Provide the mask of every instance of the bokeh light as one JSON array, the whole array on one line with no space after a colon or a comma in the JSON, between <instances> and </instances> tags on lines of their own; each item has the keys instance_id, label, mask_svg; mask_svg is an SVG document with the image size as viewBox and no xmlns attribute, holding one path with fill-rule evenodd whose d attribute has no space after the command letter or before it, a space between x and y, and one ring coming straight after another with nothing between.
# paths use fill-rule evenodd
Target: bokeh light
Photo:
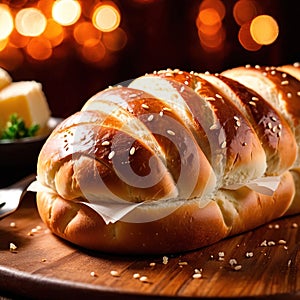
<instances>
[{"instance_id":1,"label":"bokeh light","mask_svg":"<svg viewBox=\"0 0 300 300\"><path fill-rule=\"evenodd\" d=\"M22 35L15 29L14 29L10 35L9 37L10 45L11 43L14 47L21 48L22 48L26 47L30 39L30 37Z\"/></svg>"},{"instance_id":2,"label":"bokeh light","mask_svg":"<svg viewBox=\"0 0 300 300\"><path fill-rule=\"evenodd\" d=\"M16 30L21 34L24 36L32 36L30 37L38 36L42 34L46 27L46 23L47 23L46 19L42 12L38 9L34 8L26 8L22 9L16 14L15 21Z\"/></svg>"},{"instance_id":3,"label":"bokeh light","mask_svg":"<svg viewBox=\"0 0 300 300\"><path fill-rule=\"evenodd\" d=\"M26 50L28 54L29 55L36 60L45 60L51 57L52 51L51 43L45 38L41 37L37 37L32 39L31 39L26 48Z\"/></svg>"},{"instance_id":4,"label":"bokeh light","mask_svg":"<svg viewBox=\"0 0 300 300\"><path fill-rule=\"evenodd\" d=\"M102 37L103 43L108 50L113 51L118 51L122 50L125 46L128 40L126 32L121 28L117 28L117 29L111 32L107 32L103 34L103 39Z\"/></svg>"},{"instance_id":5,"label":"bokeh light","mask_svg":"<svg viewBox=\"0 0 300 300\"><path fill-rule=\"evenodd\" d=\"M74 29L73 34L75 40L79 45L89 44L89 46L94 45L96 45L100 41L102 34L102 32L95 28L91 23L92 22L85 21L77 24L76 25Z\"/></svg>"},{"instance_id":6,"label":"bokeh light","mask_svg":"<svg viewBox=\"0 0 300 300\"><path fill-rule=\"evenodd\" d=\"M202 47L205 51L212 52L221 50L223 48L226 35L226 32L223 26L222 22L224 17L225 17L226 11L224 4L219 0L204 0L200 5L198 14L196 20L196 27L197 25L199 39Z\"/></svg>"},{"instance_id":7,"label":"bokeh light","mask_svg":"<svg viewBox=\"0 0 300 300\"><path fill-rule=\"evenodd\" d=\"M1 67L9 71L11 71L21 66L24 61L24 56L21 50L9 44L1 51L0 52L0 67Z\"/></svg>"},{"instance_id":8,"label":"bokeh light","mask_svg":"<svg viewBox=\"0 0 300 300\"><path fill-rule=\"evenodd\" d=\"M55 21L60 24L66 26L68 26L76 23L80 17L81 13L81 6L79 2L75 0L57 0L53 3L52 12L52 16Z\"/></svg>"},{"instance_id":9,"label":"bokeh light","mask_svg":"<svg viewBox=\"0 0 300 300\"><path fill-rule=\"evenodd\" d=\"M3 40L7 38L11 33L14 27L13 19L8 7L5 5L1 5L0 3L0 40Z\"/></svg>"},{"instance_id":10,"label":"bokeh light","mask_svg":"<svg viewBox=\"0 0 300 300\"><path fill-rule=\"evenodd\" d=\"M237 24L241 26L245 23L250 21L259 14L260 9L258 3L252 0L238 0L235 4L233 10L233 15L235 20Z\"/></svg>"},{"instance_id":11,"label":"bokeh light","mask_svg":"<svg viewBox=\"0 0 300 300\"><path fill-rule=\"evenodd\" d=\"M120 14L119 10L114 6L110 4L102 4L96 8L93 14L92 21L94 26L98 29L104 32L107 32L115 30L120 24L121 17Z\"/></svg>"},{"instance_id":12,"label":"bokeh light","mask_svg":"<svg viewBox=\"0 0 300 300\"><path fill-rule=\"evenodd\" d=\"M54 47L59 45L63 42L64 38L64 29L61 25L57 23L52 19L48 19L47 21L47 25L44 31L42 36L45 38L49 40L53 48Z\"/></svg>"},{"instance_id":13,"label":"bokeh light","mask_svg":"<svg viewBox=\"0 0 300 300\"><path fill-rule=\"evenodd\" d=\"M253 40L250 30L251 21L248 21L241 26L238 34L238 38L240 43L243 47L245 49L249 51L258 51L262 46Z\"/></svg>"},{"instance_id":14,"label":"bokeh light","mask_svg":"<svg viewBox=\"0 0 300 300\"><path fill-rule=\"evenodd\" d=\"M100 42L96 45L93 45L95 44L90 45L87 43L82 47L81 52L83 58L87 61L91 63L96 63L102 60L104 57L106 53L106 51L105 47L102 42Z\"/></svg>"},{"instance_id":15,"label":"bokeh light","mask_svg":"<svg viewBox=\"0 0 300 300\"><path fill-rule=\"evenodd\" d=\"M277 23L275 19L272 17L268 15L261 15L254 18L251 23L250 28L251 35L254 41L255 41L259 44L264 45L268 45L272 43L277 39L279 32L279 28Z\"/></svg>"}]
</instances>

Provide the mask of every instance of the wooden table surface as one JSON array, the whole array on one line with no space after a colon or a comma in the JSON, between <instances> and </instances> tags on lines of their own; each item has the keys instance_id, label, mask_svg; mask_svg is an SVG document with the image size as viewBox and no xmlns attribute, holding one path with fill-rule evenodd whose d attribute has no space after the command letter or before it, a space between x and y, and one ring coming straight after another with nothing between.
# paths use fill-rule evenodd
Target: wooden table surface
<instances>
[{"instance_id":1,"label":"wooden table surface","mask_svg":"<svg viewBox=\"0 0 300 300\"><path fill-rule=\"evenodd\" d=\"M121 256L99 253L79 248L58 238L50 233L40 219L35 206L35 194L29 192L25 197L19 210L14 214L0 221L0 295L12 298L27 297L31 299L77 299L95 299L101 297L105 299L186 299L209 299L216 297L223 299L300 299L300 251L300 216L294 216L272 222L250 232L224 240L218 243L200 250L174 255L144 257L140 256ZM196 268L201 274L201 278L192 278ZM14 252L10 248L11 243L17 247ZM110 271L116 271L118 276L113 276ZM135 274L139 274L141 278L134 278ZM145 281L139 280L144 276Z\"/></svg>"}]
</instances>

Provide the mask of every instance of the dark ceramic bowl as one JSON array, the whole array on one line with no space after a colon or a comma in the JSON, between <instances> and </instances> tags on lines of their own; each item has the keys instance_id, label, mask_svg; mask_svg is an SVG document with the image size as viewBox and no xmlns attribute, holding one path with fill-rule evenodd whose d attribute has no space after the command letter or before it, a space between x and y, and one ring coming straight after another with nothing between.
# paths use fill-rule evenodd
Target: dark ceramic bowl
<instances>
[{"instance_id":1,"label":"dark ceramic bowl","mask_svg":"<svg viewBox=\"0 0 300 300\"><path fill-rule=\"evenodd\" d=\"M47 128L43 134L33 137L19 139L13 140L0 140L0 170L1 174L0 181L0 186L5 185L22 177L32 172L36 171L37 160L40 150L50 134L53 130L63 119L57 118L50 118L48 123Z\"/></svg>"}]
</instances>

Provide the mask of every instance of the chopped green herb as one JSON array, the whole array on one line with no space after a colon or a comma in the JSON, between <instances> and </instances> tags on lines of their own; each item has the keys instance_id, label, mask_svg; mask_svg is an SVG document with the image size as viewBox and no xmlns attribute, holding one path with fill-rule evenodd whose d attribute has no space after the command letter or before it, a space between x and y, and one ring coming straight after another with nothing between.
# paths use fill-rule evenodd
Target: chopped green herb
<instances>
[{"instance_id":1,"label":"chopped green herb","mask_svg":"<svg viewBox=\"0 0 300 300\"><path fill-rule=\"evenodd\" d=\"M34 136L37 132L40 126L36 124L31 126L27 128L23 119L16 114L12 114L3 131L1 134L0 139L16 139Z\"/></svg>"}]
</instances>

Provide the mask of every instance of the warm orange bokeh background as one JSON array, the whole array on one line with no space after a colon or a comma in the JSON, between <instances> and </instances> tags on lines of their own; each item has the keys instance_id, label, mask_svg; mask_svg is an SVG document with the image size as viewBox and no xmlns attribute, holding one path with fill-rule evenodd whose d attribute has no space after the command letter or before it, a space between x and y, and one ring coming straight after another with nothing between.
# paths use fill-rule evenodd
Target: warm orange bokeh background
<instances>
[{"instance_id":1,"label":"warm orange bokeh background","mask_svg":"<svg viewBox=\"0 0 300 300\"><path fill-rule=\"evenodd\" d=\"M202 0L122 0L104 1L115 8L118 13L116 27L107 31L104 26L99 29L93 26L93 13L103 1L93 0L78 1L81 6L81 16L72 25L63 25L54 20L51 12L54 1L46 0L28 1L24 0L12 1L7 0L0 2L10 8L14 16L24 8L35 7L42 11L47 20L47 26L41 35L34 37L23 36L14 28L7 40L0 41L0 66L8 69L14 80L35 80L41 82L54 117L66 117L80 109L84 102L98 91L108 86L157 70L170 67L185 70L219 72L227 68L245 64L276 65L292 63L300 59L300 49L297 42L299 29L299 11L297 1L267 0ZM274 33L274 39L267 45L258 44L251 35L252 20L259 15L267 15L272 17L279 29L279 34ZM260 34L262 30L252 27L252 32ZM110 15L110 20L117 16Z\"/></svg>"}]
</instances>

